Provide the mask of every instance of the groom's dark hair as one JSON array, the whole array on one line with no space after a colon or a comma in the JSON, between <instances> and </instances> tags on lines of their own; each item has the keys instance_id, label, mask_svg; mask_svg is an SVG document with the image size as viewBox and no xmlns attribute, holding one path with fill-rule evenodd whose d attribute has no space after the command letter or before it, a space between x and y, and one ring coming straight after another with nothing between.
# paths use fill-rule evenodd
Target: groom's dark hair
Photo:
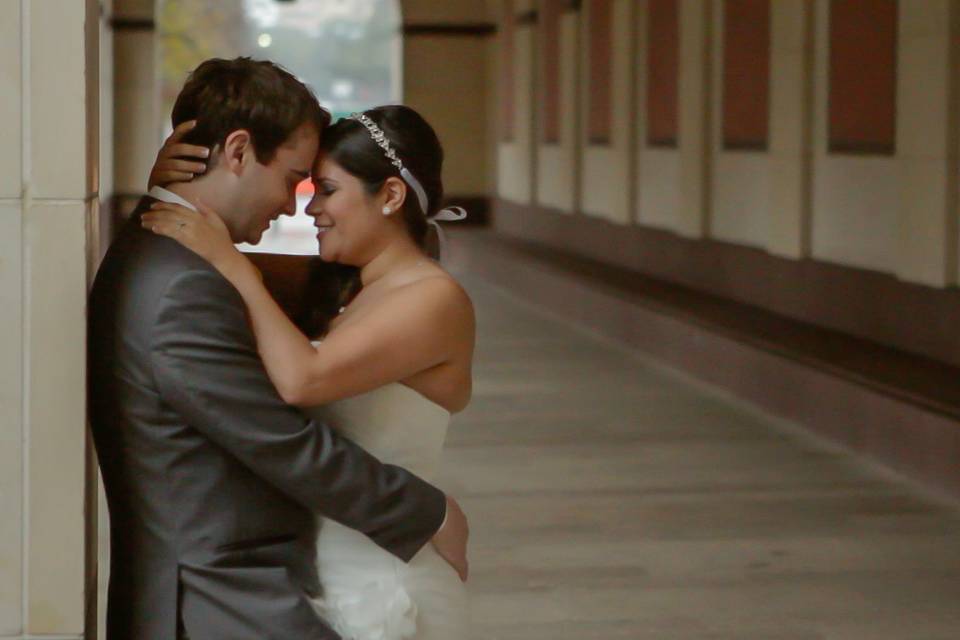
<instances>
[{"instance_id":1,"label":"groom's dark hair","mask_svg":"<svg viewBox=\"0 0 960 640\"><path fill-rule=\"evenodd\" d=\"M215 58L202 63L191 73L176 99L171 117L173 127L190 120L196 120L198 125L183 137L183 142L207 147L212 151L218 144L221 148L230 133L243 128L250 133L256 158L262 165L272 161L278 148L304 123L312 123L320 134L329 125L331 118L329 112L322 108L310 89L290 73L275 63L240 57L230 60Z\"/></svg>"}]
</instances>

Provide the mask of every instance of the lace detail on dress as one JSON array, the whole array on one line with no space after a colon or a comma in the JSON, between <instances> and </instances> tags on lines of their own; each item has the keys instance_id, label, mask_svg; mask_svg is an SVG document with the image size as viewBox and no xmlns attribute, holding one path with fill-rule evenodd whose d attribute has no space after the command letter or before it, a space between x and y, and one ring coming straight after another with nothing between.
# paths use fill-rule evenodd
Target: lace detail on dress
<instances>
[{"instance_id":1,"label":"lace detail on dress","mask_svg":"<svg viewBox=\"0 0 960 640\"><path fill-rule=\"evenodd\" d=\"M351 588L339 588L331 584L323 598L314 601L321 615L344 640L403 640L415 637L417 629L417 606L408 593L398 575L394 574L387 576L382 576L361 585L355 585Z\"/></svg>"}]
</instances>

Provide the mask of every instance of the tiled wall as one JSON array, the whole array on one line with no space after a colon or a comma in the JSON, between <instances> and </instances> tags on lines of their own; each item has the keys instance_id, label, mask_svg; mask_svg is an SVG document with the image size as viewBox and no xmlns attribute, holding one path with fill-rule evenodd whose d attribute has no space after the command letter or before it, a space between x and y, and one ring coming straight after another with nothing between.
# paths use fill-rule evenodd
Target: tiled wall
<instances>
[{"instance_id":1,"label":"tiled wall","mask_svg":"<svg viewBox=\"0 0 960 640\"><path fill-rule=\"evenodd\" d=\"M93 0L66 2L59 0L0 0L0 117L7 126L0 128L0 327L0 514L0 637L50 636L79 638L85 631L88 528L84 513L92 492L88 478L91 462L85 431L85 333L86 291L97 246L99 115L99 3Z\"/></svg>"}]
</instances>

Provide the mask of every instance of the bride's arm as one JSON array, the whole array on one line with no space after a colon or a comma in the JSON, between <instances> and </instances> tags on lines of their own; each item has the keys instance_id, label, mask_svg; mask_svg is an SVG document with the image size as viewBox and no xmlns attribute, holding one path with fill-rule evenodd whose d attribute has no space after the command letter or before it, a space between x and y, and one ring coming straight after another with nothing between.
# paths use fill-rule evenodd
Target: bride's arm
<instances>
[{"instance_id":1,"label":"bride's arm","mask_svg":"<svg viewBox=\"0 0 960 640\"><path fill-rule=\"evenodd\" d=\"M441 277L430 278L408 286L392 294L374 311L360 316L332 332L316 349L285 314L264 285L254 265L233 246L218 216L208 209L198 214L177 205L159 203L143 218L143 225L160 234L172 237L211 262L237 289L246 304L259 351L269 376L283 399L290 404L312 406L365 392L447 362L466 339L472 347L474 325L473 310L467 294L454 281Z\"/></svg>"}]
</instances>

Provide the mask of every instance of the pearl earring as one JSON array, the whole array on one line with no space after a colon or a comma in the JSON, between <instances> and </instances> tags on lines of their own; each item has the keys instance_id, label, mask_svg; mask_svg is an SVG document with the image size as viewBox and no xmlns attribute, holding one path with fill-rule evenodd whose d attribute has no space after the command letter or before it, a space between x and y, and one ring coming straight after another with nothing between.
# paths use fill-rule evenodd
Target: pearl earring
<instances>
[{"instance_id":1,"label":"pearl earring","mask_svg":"<svg viewBox=\"0 0 960 640\"><path fill-rule=\"evenodd\" d=\"M393 210L389 206L385 206L382 208L382 212L384 216L388 216L392 214Z\"/></svg>"}]
</instances>

